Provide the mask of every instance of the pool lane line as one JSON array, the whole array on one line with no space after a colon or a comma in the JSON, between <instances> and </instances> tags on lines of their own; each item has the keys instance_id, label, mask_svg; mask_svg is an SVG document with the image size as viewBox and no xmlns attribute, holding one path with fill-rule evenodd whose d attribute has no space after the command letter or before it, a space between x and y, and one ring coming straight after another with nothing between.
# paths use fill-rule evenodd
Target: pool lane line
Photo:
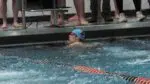
<instances>
[{"instance_id":1,"label":"pool lane line","mask_svg":"<svg viewBox=\"0 0 150 84\"><path fill-rule=\"evenodd\" d=\"M150 84L150 78L139 77L126 75L124 74L115 73L109 72L105 72L107 71L97 69L90 67L80 65L76 65L66 64L58 62L54 62L46 60L44 61L36 61L38 62L34 61L34 63L45 64L50 63L58 65L70 67L74 70L86 73L95 74L102 74L115 75L120 77L124 79L125 80L130 81L128 82L132 82L136 84Z\"/></svg>"},{"instance_id":2,"label":"pool lane line","mask_svg":"<svg viewBox=\"0 0 150 84\"><path fill-rule=\"evenodd\" d=\"M150 78L139 77L126 75L125 74L121 74L117 73L107 72L103 70L96 69L91 67L83 66L74 66L73 68L74 70L86 73L95 74L102 74L115 75L120 77L124 79L125 80L130 81L128 82L133 82L135 84L150 84Z\"/></svg>"}]
</instances>

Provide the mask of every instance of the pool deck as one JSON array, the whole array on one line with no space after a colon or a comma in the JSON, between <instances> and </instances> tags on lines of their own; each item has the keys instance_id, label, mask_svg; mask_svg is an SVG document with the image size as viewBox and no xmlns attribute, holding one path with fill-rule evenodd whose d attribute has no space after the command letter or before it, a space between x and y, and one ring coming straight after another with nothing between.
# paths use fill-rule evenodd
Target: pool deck
<instances>
[{"instance_id":1,"label":"pool deck","mask_svg":"<svg viewBox=\"0 0 150 84\"><path fill-rule=\"evenodd\" d=\"M31 24L32 23L27 23L28 28L26 29L15 29L10 26L7 31L1 30L0 31L0 48L1 46L16 45L35 44L50 43L55 42L59 42L67 40L68 36L68 33L71 32L74 27L68 27L56 28L48 27L49 23L50 22L42 22L38 23L34 22ZM150 21L148 18L146 21L140 22L136 22L135 19L131 19L130 17L130 20L126 23L118 23L114 21L113 23L102 24L98 25L93 25L79 26L81 28L86 32L86 38L89 39L94 39L99 38L103 39L108 38L120 38L124 37L145 36L149 36L150 34Z\"/></svg>"}]
</instances>

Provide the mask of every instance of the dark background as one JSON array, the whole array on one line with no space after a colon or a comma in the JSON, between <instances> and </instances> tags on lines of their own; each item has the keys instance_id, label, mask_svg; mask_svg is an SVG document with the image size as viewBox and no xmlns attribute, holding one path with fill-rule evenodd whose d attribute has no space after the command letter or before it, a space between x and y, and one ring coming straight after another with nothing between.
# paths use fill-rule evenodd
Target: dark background
<instances>
[{"instance_id":1,"label":"dark background","mask_svg":"<svg viewBox=\"0 0 150 84\"><path fill-rule=\"evenodd\" d=\"M56 8L54 6L57 4L54 4L54 0L27 0L27 8L30 9L45 9Z\"/></svg>"},{"instance_id":2,"label":"dark background","mask_svg":"<svg viewBox=\"0 0 150 84\"><path fill-rule=\"evenodd\" d=\"M27 8L34 9L46 9L59 8L65 8L66 6L66 0L27 0Z\"/></svg>"}]
</instances>

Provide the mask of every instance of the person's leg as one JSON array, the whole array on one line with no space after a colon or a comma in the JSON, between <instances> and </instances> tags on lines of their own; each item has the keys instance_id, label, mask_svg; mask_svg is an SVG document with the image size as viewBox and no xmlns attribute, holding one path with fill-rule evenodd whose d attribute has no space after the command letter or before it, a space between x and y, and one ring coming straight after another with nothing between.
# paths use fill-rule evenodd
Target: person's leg
<instances>
[{"instance_id":1,"label":"person's leg","mask_svg":"<svg viewBox=\"0 0 150 84\"><path fill-rule=\"evenodd\" d=\"M141 11L141 0L133 0L135 7L136 11Z\"/></svg>"},{"instance_id":2,"label":"person's leg","mask_svg":"<svg viewBox=\"0 0 150 84\"><path fill-rule=\"evenodd\" d=\"M55 6L58 8L65 8L66 6L66 0L56 0L57 5Z\"/></svg>"},{"instance_id":3,"label":"person's leg","mask_svg":"<svg viewBox=\"0 0 150 84\"><path fill-rule=\"evenodd\" d=\"M115 11L114 12L115 14L114 15L117 20L119 17L119 13L118 8L116 2L116 0L113 0L114 2Z\"/></svg>"},{"instance_id":4,"label":"person's leg","mask_svg":"<svg viewBox=\"0 0 150 84\"><path fill-rule=\"evenodd\" d=\"M78 19L78 15L76 13L75 15L69 18L68 21L77 21ZM60 0L58 0L58 1L59 1Z\"/></svg>"},{"instance_id":5,"label":"person's leg","mask_svg":"<svg viewBox=\"0 0 150 84\"><path fill-rule=\"evenodd\" d=\"M97 11L98 5L98 0L91 0L91 4L90 7L92 15L93 18L97 18L98 10Z\"/></svg>"},{"instance_id":6,"label":"person's leg","mask_svg":"<svg viewBox=\"0 0 150 84\"><path fill-rule=\"evenodd\" d=\"M13 16L14 20L13 18L13 25L14 27L18 27L21 26L18 22L18 15L19 11L17 7L16 0L12 0L12 4ZM20 4L21 4L21 3L20 2Z\"/></svg>"},{"instance_id":7,"label":"person's leg","mask_svg":"<svg viewBox=\"0 0 150 84\"><path fill-rule=\"evenodd\" d=\"M84 0L74 0L74 2L77 14L79 18L79 24L87 24L89 23L85 20L84 7Z\"/></svg>"},{"instance_id":8,"label":"person's leg","mask_svg":"<svg viewBox=\"0 0 150 84\"><path fill-rule=\"evenodd\" d=\"M116 3L118 10L119 13L123 13L123 0L116 0Z\"/></svg>"},{"instance_id":9,"label":"person's leg","mask_svg":"<svg viewBox=\"0 0 150 84\"><path fill-rule=\"evenodd\" d=\"M103 0L103 6L102 7L104 20L107 21L113 21L113 20L111 16L111 11L110 0Z\"/></svg>"},{"instance_id":10,"label":"person's leg","mask_svg":"<svg viewBox=\"0 0 150 84\"><path fill-rule=\"evenodd\" d=\"M3 23L1 27L3 28L7 28L7 0L0 0L0 5L1 11L0 9L1 12Z\"/></svg>"},{"instance_id":11,"label":"person's leg","mask_svg":"<svg viewBox=\"0 0 150 84\"><path fill-rule=\"evenodd\" d=\"M75 15L69 18L68 21L74 21L78 20L78 15L76 13Z\"/></svg>"},{"instance_id":12,"label":"person's leg","mask_svg":"<svg viewBox=\"0 0 150 84\"><path fill-rule=\"evenodd\" d=\"M138 21L141 21L145 19L145 16L142 14L141 9L141 0L133 0L135 6L136 12L136 16Z\"/></svg>"},{"instance_id":13,"label":"person's leg","mask_svg":"<svg viewBox=\"0 0 150 84\"><path fill-rule=\"evenodd\" d=\"M148 0L149 6L150 4L150 0Z\"/></svg>"},{"instance_id":14,"label":"person's leg","mask_svg":"<svg viewBox=\"0 0 150 84\"><path fill-rule=\"evenodd\" d=\"M118 21L121 22L127 22L127 20L124 13L123 8L123 0L116 0L116 2L119 14L119 17Z\"/></svg>"}]
</instances>

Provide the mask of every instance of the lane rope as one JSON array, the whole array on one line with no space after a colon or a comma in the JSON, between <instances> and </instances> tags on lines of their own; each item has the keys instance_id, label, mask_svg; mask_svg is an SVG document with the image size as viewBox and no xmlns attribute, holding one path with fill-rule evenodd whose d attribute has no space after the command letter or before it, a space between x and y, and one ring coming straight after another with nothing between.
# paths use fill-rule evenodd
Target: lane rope
<instances>
[{"instance_id":1,"label":"lane rope","mask_svg":"<svg viewBox=\"0 0 150 84\"><path fill-rule=\"evenodd\" d=\"M107 72L103 70L96 69L91 67L83 66L74 66L73 68L74 70L86 73L93 74L104 74L115 75L119 76L125 80L130 81L128 82L132 82L136 84L150 84L150 78L139 77L126 75L125 74L121 74L117 73Z\"/></svg>"},{"instance_id":2,"label":"lane rope","mask_svg":"<svg viewBox=\"0 0 150 84\"><path fill-rule=\"evenodd\" d=\"M50 63L58 65L70 67L76 71L82 72L90 74L96 74L103 75L101 74L115 75L120 77L124 79L125 80L130 81L128 82L133 82L135 84L150 84L150 78L139 77L127 75L125 74L115 73L109 72L102 70L96 69L91 67L79 65L73 66L75 65L61 63L57 62L51 62L47 60L43 61L34 61L34 63L44 64L42 63L46 64L44 63Z\"/></svg>"}]
</instances>

